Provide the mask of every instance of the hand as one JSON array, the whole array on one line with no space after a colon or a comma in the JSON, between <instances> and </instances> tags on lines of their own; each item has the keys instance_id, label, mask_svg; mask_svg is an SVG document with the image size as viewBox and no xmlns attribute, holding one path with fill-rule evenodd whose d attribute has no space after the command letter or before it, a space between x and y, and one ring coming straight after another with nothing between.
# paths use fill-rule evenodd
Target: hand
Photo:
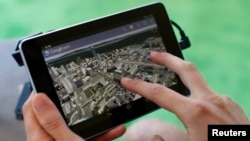
<instances>
[{"instance_id":1,"label":"hand","mask_svg":"<svg viewBox=\"0 0 250 141\"><path fill-rule=\"evenodd\" d=\"M65 122L61 116L59 112L55 106L49 99L45 94L31 94L31 95L24 105L22 110L23 110L25 129L26 131L27 141L85 141L81 137L72 132L67 126ZM122 135L125 131L125 126L121 125L100 136L92 140L95 141L109 141L114 139Z\"/></svg>"},{"instance_id":2,"label":"hand","mask_svg":"<svg viewBox=\"0 0 250 141\"><path fill-rule=\"evenodd\" d=\"M209 88L196 68L192 63L183 60L179 58L167 53L151 52L150 56L152 61L158 64L163 65L167 67L177 73L183 82L189 89L191 92L191 97L186 97L170 89L158 84L154 84L146 82L136 79L123 78L121 81L122 86L127 89L140 95L152 101L157 104L163 108L172 112L176 114L178 118L182 121L185 126L187 130L189 141L203 141L207 140L207 124L246 124L250 122L247 117L239 105L234 102L227 96L222 96L218 95Z\"/></svg>"}]
</instances>

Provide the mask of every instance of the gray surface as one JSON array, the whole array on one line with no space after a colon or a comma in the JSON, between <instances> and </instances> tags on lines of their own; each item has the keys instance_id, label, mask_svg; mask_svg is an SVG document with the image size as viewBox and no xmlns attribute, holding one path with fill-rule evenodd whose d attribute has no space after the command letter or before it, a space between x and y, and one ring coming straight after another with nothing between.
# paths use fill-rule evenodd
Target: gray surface
<instances>
[{"instance_id":1,"label":"gray surface","mask_svg":"<svg viewBox=\"0 0 250 141\"><path fill-rule=\"evenodd\" d=\"M20 94L19 95L20 88L24 82L28 80L24 67L19 67L11 55L15 48L16 40L10 40L6 41L1 41L0 44L0 98L0 140L3 141L26 141L24 128L23 123L23 121L16 120L14 111Z\"/></svg>"}]
</instances>

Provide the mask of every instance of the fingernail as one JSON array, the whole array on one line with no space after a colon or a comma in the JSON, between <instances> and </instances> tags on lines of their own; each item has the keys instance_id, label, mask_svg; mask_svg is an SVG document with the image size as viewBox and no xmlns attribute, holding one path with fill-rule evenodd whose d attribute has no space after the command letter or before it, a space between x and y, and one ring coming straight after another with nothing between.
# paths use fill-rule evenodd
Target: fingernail
<instances>
[{"instance_id":1,"label":"fingernail","mask_svg":"<svg viewBox=\"0 0 250 141\"><path fill-rule=\"evenodd\" d=\"M35 98L34 105L35 108L40 111L41 110L42 110L48 107L48 102L42 97L37 95Z\"/></svg>"},{"instance_id":2,"label":"fingernail","mask_svg":"<svg viewBox=\"0 0 250 141\"><path fill-rule=\"evenodd\" d=\"M133 79L129 78L125 77L126 78L122 78L122 81L126 83L127 83Z\"/></svg>"},{"instance_id":3,"label":"fingernail","mask_svg":"<svg viewBox=\"0 0 250 141\"><path fill-rule=\"evenodd\" d=\"M151 51L151 55L155 55L160 53L156 51Z\"/></svg>"}]
</instances>

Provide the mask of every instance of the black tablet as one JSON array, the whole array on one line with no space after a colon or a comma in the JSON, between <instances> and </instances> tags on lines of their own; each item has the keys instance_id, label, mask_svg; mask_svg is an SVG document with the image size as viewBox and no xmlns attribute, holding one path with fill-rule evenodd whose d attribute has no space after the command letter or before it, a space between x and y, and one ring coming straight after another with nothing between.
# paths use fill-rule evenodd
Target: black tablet
<instances>
[{"instance_id":1,"label":"black tablet","mask_svg":"<svg viewBox=\"0 0 250 141\"><path fill-rule=\"evenodd\" d=\"M86 139L89 139L106 131L113 127L153 111L159 108L157 105L138 95L124 89L120 85L120 78L125 77L138 78L149 82L162 84L184 95L188 95L187 90L177 75L167 68L156 64L152 63L148 55L152 51L168 52L177 56L183 58L169 19L164 7L162 3L154 3L97 19L40 35L23 40L20 45L21 55L28 72L33 89L37 92L44 92L53 101L64 118L66 123L73 131Z\"/></svg>"}]
</instances>

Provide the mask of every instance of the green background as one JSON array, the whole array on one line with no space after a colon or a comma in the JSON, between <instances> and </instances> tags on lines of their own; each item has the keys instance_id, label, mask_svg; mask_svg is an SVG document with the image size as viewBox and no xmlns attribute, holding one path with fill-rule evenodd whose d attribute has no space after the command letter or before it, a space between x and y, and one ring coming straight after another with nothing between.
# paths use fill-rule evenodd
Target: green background
<instances>
[{"instance_id":1,"label":"green background","mask_svg":"<svg viewBox=\"0 0 250 141\"><path fill-rule=\"evenodd\" d=\"M250 35L250 15L249 0L229 0L231 1L220 0L160 0L165 6L171 19L177 22L183 28L190 39L192 44L191 48L184 50L183 52L185 59L194 63L200 71L209 85L219 94L227 95L240 104L248 116L250 116L250 101L249 97L250 87L250 62L249 64L250 43L249 39ZM142 5L154 2L153 0L78 0L71 1L50 0L0 0L0 41L14 39L44 31L60 28L89 20ZM183 128L181 122L173 114L161 109L136 120L144 118L160 118L166 121L174 123ZM125 125L129 125L136 121L132 121Z\"/></svg>"}]
</instances>

